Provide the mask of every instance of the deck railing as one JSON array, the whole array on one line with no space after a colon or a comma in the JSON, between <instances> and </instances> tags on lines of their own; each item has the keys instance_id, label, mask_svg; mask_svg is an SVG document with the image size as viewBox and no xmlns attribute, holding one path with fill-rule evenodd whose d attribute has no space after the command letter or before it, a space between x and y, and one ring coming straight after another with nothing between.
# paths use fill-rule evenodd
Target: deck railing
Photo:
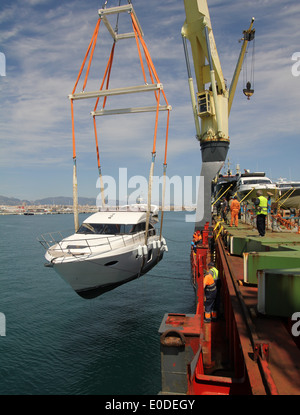
<instances>
[{"instance_id":1,"label":"deck railing","mask_svg":"<svg viewBox=\"0 0 300 415\"><path fill-rule=\"evenodd\" d=\"M53 256L61 257L79 256L92 254L98 248L107 246L106 250L101 251L101 253L105 253L117 248L128 246L138 243L144 244L145 236L145 230L134 234L118 234L106 236L99 234L89 235L89 237L74 239L67 241L63 240L67 237L60 231L50 233L42 234L38 240L46 250L50 250ZM152 236L156 234L154 229L150 229L148 232L148 236Z\"/></svg>"}]
</instances>

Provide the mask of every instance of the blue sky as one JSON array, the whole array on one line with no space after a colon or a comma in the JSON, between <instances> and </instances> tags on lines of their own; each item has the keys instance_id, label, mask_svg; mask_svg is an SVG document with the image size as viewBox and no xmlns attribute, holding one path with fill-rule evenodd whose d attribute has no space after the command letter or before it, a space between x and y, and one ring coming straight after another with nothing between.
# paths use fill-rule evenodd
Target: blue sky
<instances>
[{"instance_id":1,"label":"blue sky","mask_svg":"<svg viewBox=\"0 0 300 415\"><path fill-rule=\"evenodd\" d=\"M70 105L68 97L72 90L81 64L98 18L97 12L104 2L94 1L17 0L13 2L2 0L0 8L0 51L6 56L6 76L0 76L0 194L31 200L49 196L72 196L72 143ZM273 179L284 177L300 180L299 156L300 152L300 76L292 75L292 55L300 50L300 3L289 0L254 0L250 2L233 0L208 0L215 39L224 75L230 84L241 46L238 42L254 15L256 32L255 51L255 93L249 102L243 94L243 71L240 78L229 121L230 148L228 157L233 168L237 164L252 171L264 171ZM199 144L196 140L188 87L186 69L180 32L185 19L183 0L133 0L134 7L144 32L146 43L172 109L170 121L168 163L167 176L199 176L201 169L201 157ZM120 167L128 167L128 175L141 175L147 178L149 173L154 125L153 114L145 115L137 114L124 117L98 117L100 153L103 174L118 177ZM96 197L100 191L95 187L98 176L91 111L94 104L77 100L75 104L78 181L79 196ZM137 59L135 41L121 41L117 43L110 87L134 85L143 83ZM87 91L98 88L112 43L103 24L99 36ZM155 174L162 175L165 114L161 113ZM118 5L118 0L108 0L108 7ZM120 30L126 22L120 19Z\"/></svg>"}]
</instances>

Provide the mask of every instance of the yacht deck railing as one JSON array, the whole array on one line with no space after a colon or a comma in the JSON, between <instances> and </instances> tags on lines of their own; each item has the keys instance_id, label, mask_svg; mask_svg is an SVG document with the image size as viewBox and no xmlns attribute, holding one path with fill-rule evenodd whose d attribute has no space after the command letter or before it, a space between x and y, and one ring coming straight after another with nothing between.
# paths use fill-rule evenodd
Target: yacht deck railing
<instances>
[{"instance_id":1,"label":"yacht deck railing","mask_svg":"<svg viewBox=\"0 0 300 415\"><path fill-rule=\"evenodd\" d=\"M129 246L138 243L144 244L145 236L145 230L134 234L118 234L106 236L100 235L89 235L89 237L68 240L66 241L61 231L57 231L49 233L42 234L38 240L45 249L50 251L54 258L63 257L89 255L101 248L107 247L106 251L101 249L101 253L109 252L117 248ZM148 236L155 236L155 229L150 229L148 232Z\"/></svg>"}]
</instances>

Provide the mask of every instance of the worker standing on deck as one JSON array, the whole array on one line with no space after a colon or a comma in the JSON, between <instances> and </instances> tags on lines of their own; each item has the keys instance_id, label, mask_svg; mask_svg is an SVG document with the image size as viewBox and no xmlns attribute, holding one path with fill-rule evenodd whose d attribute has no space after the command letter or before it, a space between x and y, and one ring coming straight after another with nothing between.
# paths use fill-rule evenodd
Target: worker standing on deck
<instances>
[{"instance_id":1,"label":"worker standing on deck","mask_svg":"<svg viewBox=\"0 0 300 415\"><path fill-rule=\"evenodd\" d=\"M204 316L204 322L211 322L212 314L214 310L215 306L215 302L217 293L217 289L216 284L211 274L206 271L204 271L204 278L203 282L204 286L204 292L205 298L204 305L205 309Z\"/></svg>"},{"instance_id":2,"label":"worker standing on deck","mask_svg":"<svg viewBox=\"0 0 300 415\"><path fill-rule=\"evenodd\" d=\"M257 224L257 229L259 233L260 238L261 237L265 236L266 217L268 212L268 201L266 197L264 197L262 191L258 190L257 193L257 197L254 202L255 208L256 206Z\"/></svg>"},{"instance_id":3,"label":"worker standing on deck","mask_svg":"<svg viewBox=\"0 0 300 415\"><path fill-rule=\"evenodd\" d=\"M217 281L219 278L219 272L215 266L214 262L211 262L208 264L209 272L212 276L215 281Z\"/></svg>"},{"instance_id":4,"label":"worker standing on deck","mask_svg":"<svg viewBox=\"0 0 300 415\"><path fill-rule=\"evenodd\" d=\"M267 213L270 214L271 212L272 201L271 198L272 195L268 193L268 197L267 199L268 203L267 208Z\"/></svg>"},{"instance_id":5,"label":"worker standing on deck","mask_svg":"<svg viewBox=\"0 0 300 415\"><path fill-rule=\"evenodd\" d=\"M201 243L202 241L202 236L200 230L198 230L194 232L193 237L193 241L195 245L197 245Z\"/></svg>"},{"instance_id":6,"label":"worker standing on deck","mask_svg":"<svg viewBox=\"0 0 300 415\"><path fill-rule=\"evenodd\" d=\"M227 225L227 218L228 206L228 202L226 198L227 197L223 197L223 200L221 206L221 212L222 218Z\"/></svg>"},{"instance_id":7,"label":"worker standing on deck","mask_svg":"<svg viewBox=\"0 0 300 415\"><path fill-rule=\"evenodd\" d=\"M232 201L230 206L231 214L231 218L230 227L232 227L233 223L234 222L235 222L235 226L238 227L238 219L240 208L240 203L237 199L237 195L236 197L235 195Z\"/></svg>"},{"instance_id":8,"label":"worker standing on deck","mask_svg":"<svg viewBox=\"0 0 300 415\"><path fill-rule=\"evenodd\" d=\"M209 274L211 274L213 278L216 285L217 291L215 300L214 307L212 311L212 319L215 320L217 319L219 310L220 300L220 288L221 282L219 278L219 272L214 263L212 262L211 261L208 265L209 270Z\"/></svg>"},{"instance_id":9,"label":"worker standing on deck","mask_svg":"<svg viewBox=\"0 0 300 415\"><path fill-rule=\"evenodd\" d=\"M200 230L196 230L198 231L195 231L193 235L193 239L191 243L192 248L194 252L194 254L196 254L196 250L198 245L201 244L202 240L202 236Z\"/></svg>"}]
</instances>

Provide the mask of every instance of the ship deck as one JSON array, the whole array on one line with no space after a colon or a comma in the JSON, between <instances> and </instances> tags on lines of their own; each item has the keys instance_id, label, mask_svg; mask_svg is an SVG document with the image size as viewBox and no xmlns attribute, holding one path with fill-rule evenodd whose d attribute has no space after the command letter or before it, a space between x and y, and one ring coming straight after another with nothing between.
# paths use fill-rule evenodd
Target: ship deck
<instances>
[{"instance_id":1,"label":"ship deck","mask_svg":"<svg viewBox=\"0 0 300 415\"><path fill-rule=\"evenodd\" d=\"M250 334L249 338L254 344L266 346L263 359L266 364L266 378L273 380L279 395L300 395L300 338L291 335L291 315L276 315L276 303L270 312L264 313L259 312L259 285L257 280L256 270L271 268L273 273L279 271L279 277L294 274L299 275L297 268L300 267L300 234L288 232L277 233L267 230L265 237L258 237L257 230L246 224L240 224L238 228L222 224L222 247L224 254L223 259L228 267L232 280L235 284L235 289L244 309L244 316ZM287 303L284 292L281 298L274 293L275 302ZM253 259L252 264L248 263L249 256ZM281 313L282 307L278 307Z\"/></svg>"}]
</instances>

